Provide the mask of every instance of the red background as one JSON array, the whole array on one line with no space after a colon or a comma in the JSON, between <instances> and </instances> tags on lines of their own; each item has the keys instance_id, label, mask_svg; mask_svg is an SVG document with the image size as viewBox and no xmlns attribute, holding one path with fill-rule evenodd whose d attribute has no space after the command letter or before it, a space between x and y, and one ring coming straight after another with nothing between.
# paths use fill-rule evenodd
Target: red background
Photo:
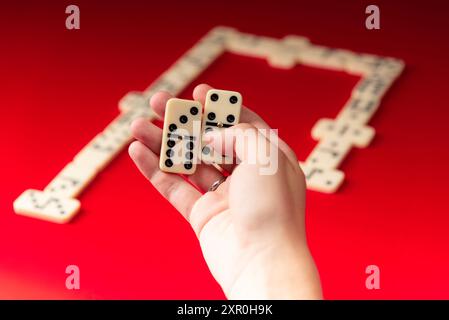
<instances>
[{"instance_id":1,"label":"red background","mask_svg":"<svg viewBox=\"0 0 449 320\"><path fill-rule=\"evenodd\" d=\"M65 30L65 7L71 3L40 2L33 4L2 5L0 24L1 155L0 162L0 298L86 298L213 299L225 297L208 270L194 234L183 219L136 170L125 151L81 194L82 211L71 224L59 225L14 215L11 202L26 188L42 189L84 145L118 115L117 102L129 90L142 90L215 25L228 25L246 32L279 37L289 34L308 36L314 43L400 58L406 61L406 70L389 92L371 123L378 133L372 145L363 150L354 149L341 167L348 177L339 193L328 195L307 191L307 230L311 248L320 272L325 297L332 299L449 298L449 212L447 204L449 173L448 123L449 7L446 2L376 1L381 10L381 30L367 31L364 24L366 1L340 1L244 2L240 1L205 2L177 1L112 3L87 1L74 1L81 8L81 30ZM347 74L300 66L288 71L271 69L265 61L225 54L181 95L188 98L194 85L201 82L242 92L246 104L261 114L297 152L299 159L304 160L315 144L309 135L313 125L320 117L334 117L346 101L358 78ZM81 271L81 290L75 292L65 289L65 266L77 264ZM381 290L365 289L365 266L377 264L381 271Z\"/></svg>"}]
</instances>

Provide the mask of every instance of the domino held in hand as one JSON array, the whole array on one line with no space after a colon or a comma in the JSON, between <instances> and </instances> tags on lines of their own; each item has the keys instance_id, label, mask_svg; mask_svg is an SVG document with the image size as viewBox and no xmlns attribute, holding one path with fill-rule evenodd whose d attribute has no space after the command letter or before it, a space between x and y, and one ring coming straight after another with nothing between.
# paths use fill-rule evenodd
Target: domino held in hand
<instances>
[{"instance_id":1,"label":"domino held in hand","mask_svg":"<svg viewBox=\"0 0 449 320\"><path fill-rule=\"evenodd\" d=\"M168 100L166 106L159 166L162 171L174 173L187 174L192 174L196 171L201 134L201 125L202 105L196 101L173 98Z\"/></svg>"},{"instance_id":2,"label":"domino held in hand","mask_svg":"<svg viewBox=\"0 0 449 320\"><path fill-rule=\"evenodd\" d=\"M212 89L207 92L205 103L205 107L202 124L203 134L213 130L219 130L231 127L239 123L242 103L242 95L235 91ZM214 163L218 164L223 163L226 158L213 150L209 145L203 145L201 157L202 161L208 163Z\"/></svg>"}]
</instances>

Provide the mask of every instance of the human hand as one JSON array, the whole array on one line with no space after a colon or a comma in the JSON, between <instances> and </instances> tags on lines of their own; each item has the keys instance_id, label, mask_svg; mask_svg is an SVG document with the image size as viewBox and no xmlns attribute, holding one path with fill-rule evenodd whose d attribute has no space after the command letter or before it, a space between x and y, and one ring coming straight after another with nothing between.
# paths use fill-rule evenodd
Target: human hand
<instances>
[{"instance_id":1,"label":"human hand","mask_svg":"<svg viewBox=\"0 0 449 320\"><path fill-rule=\"evenodd\" d=\"M181 176L160 171L158 156L161 144L162 132L157 126L143 119L136 120L131 127L133 135L137 140L130 145L129 150L130 155L143 175L147 177L159 192L188 220L198 237L206 261L214 277L222 287L227 297L231 299L315 299L322 298L319 277L307 245L304 217L305 203L305 180L293 151L281 140L273 147L277 148L277 170L271 175L260 175L261 164L248 162L248 147L239 141L238 136L253 131L258 143L273 144L268 137L257 135L257 129L269 129L268 125L256 114L242 105L240 124L219 133L208 134L207 138L213 147L219 149L224 134L234 136L232 147L234 155L242 162L226 167L232 174L214 191L206 192L213 183L223 177L222 173L211 165L199 164L195 173L187 178L196 188L186 181ZM172 97L164 91L154 95L151 100L151 106L158 115L164 117L166 101ZM203 104L207 92L211 87L204 85L198 85L193 92L193 98Z\"/></svg>"}]
</instances>

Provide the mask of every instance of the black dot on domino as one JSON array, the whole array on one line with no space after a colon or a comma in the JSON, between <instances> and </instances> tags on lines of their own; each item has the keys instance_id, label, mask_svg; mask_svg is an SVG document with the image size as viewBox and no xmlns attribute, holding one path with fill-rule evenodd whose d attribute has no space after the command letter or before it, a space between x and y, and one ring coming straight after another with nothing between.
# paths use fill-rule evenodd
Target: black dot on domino
<instances>
[{"instance_id":1,"label":"black dot on domino","mask_svg":"<svg viewBox=\"0 0 449 320\"><path fill-rule=\"evenodd\" d=\"M214 130L213 129L212 127L211 127L206 127L205 131L206 133Z\"/></svg>"},{"instance_id":2,"label":"black dot on domino","mask_svg":"<svg viewBox=\"0 0 449 320\"><path fill-rule=\"evenodd\" d=\"M207 117L208 117L209 120L214 120L216 117L215 113L211 112L210 112Z\"/></svg>"},{"instance_id":3,"label":"black dot on domino","mask_svg":"<svg viewBox=\"0 0 449 320\"><path fill-rule=\"evenodd\" d=\"M176 143L175 142L174 140L168 140L167 143L168 147L172 148L173 147L174 147Z\"/></svg>"},{"instance_id":4,"label":"black dot on domino","mask_svg":"<svg viewBox=\"0 0 449 320\"><path fill-rule=\"evenodd\" d=\"M192 160L193 158L193 152L190 152L190 151L186 153L185 156L188 160Z\"/></svg>"},{"instance_id":5,"label":"black dot on domino","mask_svg":"<svg viewBox=\"0 0 449 320\"><path fill-rule=\"evenodd\" d=\"M169 125L169 131L172 132L176 130L177 128L176 124L173 124L173 123Z\"/></svg>"},{"instance_id":6,"label":"black dot on domino","mask_svg":"<svg viewBox=\"0 0 449 320\"><path fill-rule=\"evenodd\" d=\"M193 167L191 162L186 162L184 165L185 169L189 170L193 168L191 167Z\"/></svg>"},{"instance_id":7,"label":"black dot on domino","mask_svg":"<svg viewBox=\"0 0 449 320\"><path fill-rule=\"evenodd\" d=\"M187 149L192 150L193 150L194 146L194 143L190 141L190 143L189 141L186 145Z\"/></svg>"},{"instance_id":8,"label":"black dot on domino","mask_svg":"<svg viewBox=\"0 0 449 320\"><path fill-rule=\"evenodd\" d=\"M202 149L202 153L206 155L210 153L210 148L207 146L206 146Z\"/></svg>"},{"instance_id":9,"label":"black dot on domino","mask_svg":"<svg viewBox=\"0 0 449 320\"><path fill-rule=\"evenodd\" d=\"M175 152L171 149L168 149L166 152L166 156L170 158L173 157L174 153Z\"/></svg>"},{"instance_id":10,"label":"black dot on domino","mask_svg":"<svg viewBox=\"0 0 449 320\"><path fill-rule=\"evenodd\" d=\"M238 102L238 98L235 96L231 96L229 100L231 104L234 104Z\"/></svg>"},{"instance_id":11,"label":"black dot on domino","mask_svg":"<svg viewBox=\"0 0 449 320\"><path fill-rule=\"evenodd\" d=\"M216 102L219 98L218 94L215 93L210 96L211 100L215 102L215 100Z\"/></svg>"},{"instance_id":12,"label":"black dot on domino","mask_svg":"<svg viewBox=\"0 0 449 320\"><path fill-rule=\"evenodd\" d=\"M227 116L227 120L229 123L233 123L235 119L234 115L231 114Z\"/></svg>"},{"instance_id":13,"label":"black dot on domino","mask_svg":"<svg viewBox=\"0 0 449 320\"><path fill-rule=\"evenodd\" d=\"M198 109L197 107L193 106L192 108L191 106L190 113L193 115L197 115L199 110Z\"/></svg>"},{"instance_id":14,"label":"black dot on domino","mask_svg":"<svg viewBox=\"0 0 449 320\"><path fill-rule=\"evenodd\" d=\"M188 117L184 115L182 115L181 117L180 115L179 121L183 124L187 123L188 119Z\"/></svg>"},{"instance_id":15,"label":"black dot on domino","mask_svg":"<svg viewBox=\"0 0 449 320\"><path fill-rule=\"evenodd\" d=\"M332 183L332 181L331 180L327 180L326 183L327 185L331 185Z\"/></svg>"},{"instance_id":16,"label":"black dot on domino","mask_svg":"<svg viewBox=\"0 0 449 320\"><path fill-rule=\"evenodd\" d=\"M172 167L173 165L173 164L172 160L168 159L165 161L165 165L168 167Z\"/></svg>"}]
</instances>

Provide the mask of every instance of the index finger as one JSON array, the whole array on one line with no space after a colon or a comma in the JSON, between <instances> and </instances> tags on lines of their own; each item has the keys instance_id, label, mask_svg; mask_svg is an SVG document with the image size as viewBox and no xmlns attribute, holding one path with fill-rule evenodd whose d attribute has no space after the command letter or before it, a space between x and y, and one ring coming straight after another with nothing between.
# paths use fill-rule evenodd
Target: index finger
<instances>
[{"instance_id":1,"label":"index finger","mask_svg":"<svg viewBox=\"0 0 449 320\"><path fill-rule=\"evenodd\" d=\"M159 91L152 96L150 100L150 106L157 115L162 119L164 119L165 113L166 102L171 98L173 97L169 92L163 91Z\"/></svg>"}]
</instances>

